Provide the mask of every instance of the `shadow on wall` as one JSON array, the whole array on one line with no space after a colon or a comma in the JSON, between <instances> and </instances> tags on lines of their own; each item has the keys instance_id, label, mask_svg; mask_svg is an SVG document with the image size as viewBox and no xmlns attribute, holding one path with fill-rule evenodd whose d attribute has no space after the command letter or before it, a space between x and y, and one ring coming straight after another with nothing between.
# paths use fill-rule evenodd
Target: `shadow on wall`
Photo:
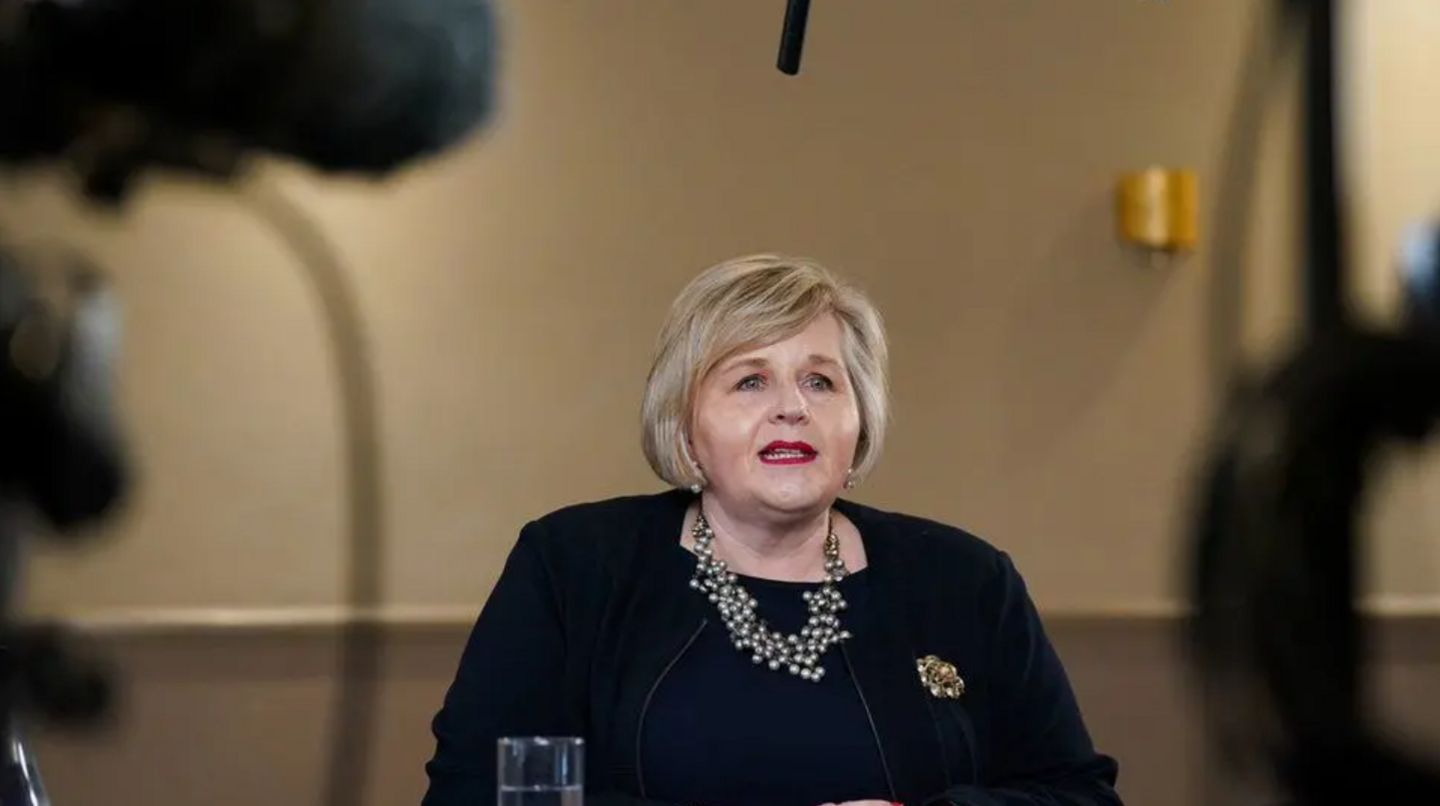
<instances>
[{"instance_id":1,"label":"shadow on wall","mask_svg":"<svg viewBox=\"0 0 1440 806\"><path fill-rule=\"evenodd\" d=\"M1088 201L1022 280L1001 328L1001 342L1007 354L997 363L1005 421L1002 451L1007 473L1033 466L1076 430L1121 375L1127 357L1139 342L1177 268L1190 259L1182 256L1169 266L1153 265L1149 254L1121 243L1114 232L1114 199L1107 194Z\"/></svg>"}]
</instances>

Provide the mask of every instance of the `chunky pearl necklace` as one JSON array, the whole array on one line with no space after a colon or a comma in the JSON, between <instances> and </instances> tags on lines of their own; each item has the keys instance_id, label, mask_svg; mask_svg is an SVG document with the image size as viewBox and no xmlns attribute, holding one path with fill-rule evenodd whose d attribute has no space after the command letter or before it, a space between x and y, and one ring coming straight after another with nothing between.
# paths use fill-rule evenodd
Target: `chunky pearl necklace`
<instances>
[{"instance_id":1,"label":"chunky pearl necklace","mask_svg":"<svg viewBox=\"0 0 1440 806\"><path fill-rule=\"evenodd\" d=\"M766 622L755 615L756 600L738 584L737 577L713 552L714 533L702 511L697 516L692 533L698 560L691 587L706 594L711 602L716 604L736 649L750 654L754 664L767 664L771 670L783 670L809 681L820 681L826 672L819 659L829 648L849 638L851 634L841 628L838 612L846 609L846 602L835 584L847 576L848 571L840 555L839 540L833 529L829 529L824 545L826 577L819 590L803 593L810 614L805 627L797 634L786 635L772 630Z\"/></svg>"}]
</instances>

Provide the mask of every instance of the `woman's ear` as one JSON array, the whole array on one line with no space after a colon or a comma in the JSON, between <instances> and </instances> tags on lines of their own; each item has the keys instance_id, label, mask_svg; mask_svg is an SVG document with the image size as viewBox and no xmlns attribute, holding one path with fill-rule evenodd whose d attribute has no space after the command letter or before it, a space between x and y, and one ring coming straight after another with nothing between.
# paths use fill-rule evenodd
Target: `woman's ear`
<instances>
[{"instance_id":1,"label":"woman's ear","mask_svg":"<svg viewBox=\"0 0 1440 806\"><path fill-rule=\"evenodd\" d=\"M681 433L682 451L685 457L697 472L703 471L703 466L697 458L693 443L689 436L688 432Z\"/></svg>"},{"instance_id":2,"label":"woman's ear","mask_svg":"<svg viewBox=\"0 0 1440 806\"><path fill-rule=\"evenodd\" d=\"M690 464L698 480L694 483L690 485L690 490L694 493L699 494L704 487L704 476L703 467L695 457L693 446L687 432L681 434L681 443L682 451L686 459Z\"/></svg>"}]
</instances>

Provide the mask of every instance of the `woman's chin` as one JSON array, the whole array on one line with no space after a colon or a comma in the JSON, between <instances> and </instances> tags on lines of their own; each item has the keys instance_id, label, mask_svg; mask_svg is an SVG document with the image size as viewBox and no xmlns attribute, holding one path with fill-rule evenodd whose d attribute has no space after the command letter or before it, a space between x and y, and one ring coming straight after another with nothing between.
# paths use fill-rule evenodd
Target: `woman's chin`
<instances>
[{"instance_id":1,"label":"woman's chin","mask_svg":"<svg viewBox=\"0 0 1440 806\"><path fill-rule=\"evenodd\" d=\"M832 503L834 497L826 486L810 481L800 481L771 485L759 491L756 497L766 507L774 510L797 513L827 507Z\"/></svg>"}]
</instances>

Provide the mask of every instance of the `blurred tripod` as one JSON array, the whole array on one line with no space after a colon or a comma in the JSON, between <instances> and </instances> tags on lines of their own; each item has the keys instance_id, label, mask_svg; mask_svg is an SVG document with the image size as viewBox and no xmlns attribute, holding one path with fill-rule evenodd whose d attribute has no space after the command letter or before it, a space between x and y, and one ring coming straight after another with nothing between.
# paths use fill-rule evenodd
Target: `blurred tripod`
<instances>
[{"instance_id":1,"label":"blurred tripod","mask_svg":"<svg viewBox=\"0 0 1440 806\"><path fill-rule=\"evenodd\" d=\"M87 528L109 513L126 488L127 470L118 427L112 412L112 368L119 332L115 303L98 277L85 263L67 255L57 261L0 248L0 440L0 584L0 763L0 806L47 806L48 800L22 727L28 716L72 727L95 725L108 714L112 681L100 665L83 657L65 631L56 625L21 621L15 612L28 541L38 532L49 531L62 540L81 540Z\"/></svg>"},{"instance_id":2,"label":"blurred tripod","mask_svg":"<svg viewBox=\"0 0 1440 806\"><path fill-rule=\"evenodd\" d=\"M1188 629L1194 662L1202 674L1209 733L1228 771L1262 768L1295 806L1440 803L1440 770L1434 762L1384 739L1362 696L1365 624L1358 610L1358 516L1377 449L1389 442L1419 444L1440 419L1440 240L1434 231L1420 239L1432 246L1406 252L1407 320L1392 332L1357 324L1344 295L1348 248L1338 140L1336 60L1340 10L1337 0L1282 0L1273 6L1278 41L1303 40L1303 295L1306 331L1303 343L1261 379L1237 378L1201 471L1188 578L1193 615Z\"/></svg>"}]
</instances>

